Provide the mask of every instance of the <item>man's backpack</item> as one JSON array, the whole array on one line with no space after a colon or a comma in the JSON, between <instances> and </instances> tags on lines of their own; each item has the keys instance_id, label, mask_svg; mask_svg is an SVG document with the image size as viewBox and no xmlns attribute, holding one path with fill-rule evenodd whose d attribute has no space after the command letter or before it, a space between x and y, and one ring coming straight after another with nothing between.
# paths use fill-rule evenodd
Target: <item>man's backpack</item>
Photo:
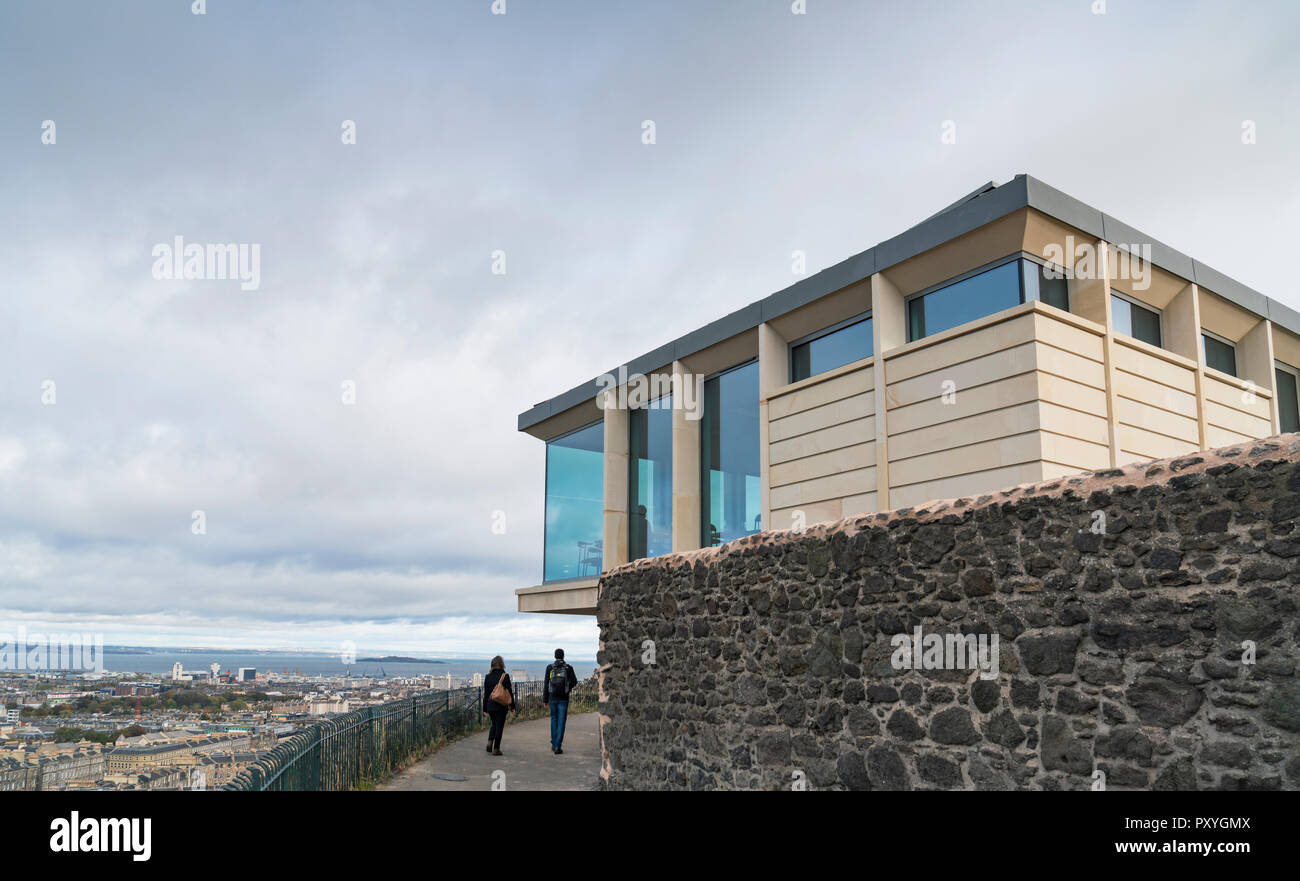
<instances>
[{"instance_id":1,"label":"man's backpack","mask_svg":"<svg viewBox=\"0 0 1300 881\"><path fill-rule=\"evenodd\" d=\"M566 663L558 660L551 668L549 680L547 684L548 692L551 699L562 700L567 700L569 691L568 674L568 668Z\"/></svg>"}]
</instances>

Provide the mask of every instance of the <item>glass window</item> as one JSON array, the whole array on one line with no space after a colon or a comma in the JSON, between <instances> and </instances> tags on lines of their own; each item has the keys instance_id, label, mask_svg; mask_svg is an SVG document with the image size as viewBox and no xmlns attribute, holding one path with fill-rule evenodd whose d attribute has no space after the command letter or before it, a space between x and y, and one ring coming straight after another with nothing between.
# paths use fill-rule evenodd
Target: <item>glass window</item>
<instances>
[{"instance_id":1,"label":"glass window","mask_svg":"<svg viewBox=\"0 0 1300 881\"><path fill-rule=\"evenodd\" d=\"M1112 292L1111 297L1111 307L1113 328L1116 333L1126 335L1158 347L1162 345L1162 339L1159 313L1136 304Z\"/></svg>"},{"instance_id":2,"label":"glass window","mask_svg":"<svg viewBox=\"0 0 1300 881\"><path fill-rule=\"evenodd\" d=\"M701 457L701 522L703 546L717 545L761 530L761 511L759 453L759 373L756 361L706 380L704 387Z\"/></svg>"},{"instance_id":3,"label":"glass window","mask_svg":"<svg viewBox=\"0 0 1300 881\"><path fill-rule=\"evenodd\" d=\"M908 301L908 340L913 341L1015 306L1023 302L1019 261L1011 261Z\"/></svg>"},{"instance_id":4,"label":"glass window","mask_svg":"<svg viewBox=\"0 0 1300 881\"><path fill-rule=\"evenodd\" d=\"M602 567L603 529L603 422L598 422L547 443L544 551L544 581L550 581L599 575Z\"/></svg>"},{"instance_id":5,"label":"glass window","mask_svg":"<svg viewBox=\"0 0 1300 881\"><path fill-rule=\"evenodd\" d=\"M1203 332L1202 337L1202 347L1206 365L1214 369L1236 377L1235 346Z\"/></svg>"},{"instance_id":6,"label":"glass window","mask_svg":"<svg viewBox=\"0 0 1300 881\"><path fill-rule=\"evenodd\" d=\"M1287 433L1300 431L1300 380L1297 375L1297 371L1277 367L1275 371L1276 381L1276 391L1279 413L1280 430Z\"/></svg>"},{"instance_id":7,"label":"glass window","mask_svg":"<svg viewBox=\"0 0 1300 881\"><path fill-rule=\"evenodd\" d=\"M1048 267L1029 260L1021 260L1026 301L1037 300L1065 311L1069 311L1068 282L1062 271L1054 267Z\"/></svg>"},{"instance_id":8,"label":"glass window","mask_svg":"<svg viewBox=\"0 0 1300 881\"><path fill-rule=\"evenodd\" d=\"M629 477L629 559L633 560L665 554L672 551L672 398L669 394L644 407L630 410Z\"/></svg>"},{"instance_id":9,"label":"glass window","mask_svg":"<svg viewBox=\"0 0 1300 881\"><path fill-rule=\"evenodd\" d=\"M872 319L869 317L791 347L792 367L792 383L871 356L873 352Z\"/></svg>"}]
</instances>

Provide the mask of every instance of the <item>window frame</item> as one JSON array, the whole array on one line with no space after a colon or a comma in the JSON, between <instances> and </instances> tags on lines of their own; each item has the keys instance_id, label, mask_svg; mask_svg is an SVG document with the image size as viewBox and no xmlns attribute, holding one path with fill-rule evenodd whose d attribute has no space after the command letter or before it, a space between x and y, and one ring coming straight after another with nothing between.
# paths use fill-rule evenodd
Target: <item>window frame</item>
<instances>
[{"instance_id":1,"label":"window frame","mask_svg":"<svg viewBox=\"0 0 1300 881\"><path fill-rule=\"evenodd\" d=\"M1072 287L1073 275L1070 270L1060 265L1030 253L1021 251L1021 259L1036 264L1041 268L1048 268L1060 273L1066 284L1066 307L1064 311L1073 314L1073 294ZM1024 275L1022 266L1021 281L1022 294L1021 303L1027 302ZM1041 295L1033 300L1037 302L1042 302L1046 305L1052 305L1042 300Z\"/></svg>"},{"instance_id":2,"label":"window frame","mask_svg":"<svg viewBox=\"0 0 1300 881\"><path fill-rule=\"evenodd\" d=\"M1237 351L1237 343L1223 336L1201 327L1200 354L1203 363L1208 368L1235 378L1239 378ZM1233 355L1234 372L1229 374L1208 364L1208 355L1206 351L1205 342L1206 336L1231 348Z\"/></svg>"},{"instance_id":3,"label":"window frame","mask_svg":"<svg viewBox=\"0 0 1300 881\"><path fill-rule=\"evenodd\" d=\"M1163 310L1114 288L1109 288L1109 295L1125 301L1131 305L1141 308L1156 315L1158 321L1160 333L1160 343L1157 347L1166 350L1166 329L1163 317ZM1114 330L1113 314L1111 317L1111 329L1117 334L1147 345L1152 345L1130 334L1124 334ZM1110 310L1110 302L1108 298L1106 307ZM1130 328L1132 324L1130 316Z\"/></svg>"},{"instance_id":4,"label":"window frame","mask_svg":"<svg viewBox=\"0 0 1300 881\"><path fill-rule=\"evenodd\" d=\"M787 345L788 349L788 361L787 384L802 381L794 378L795 355L794 351L796 347L808 344L829 335L872 318L874 310L869 309L861 313L847 318L819 330L790 341ZM811 374L803 379L810 379L828 371ZM873 340L872 353L859 360L874 357L874 337Z\"/></svg>"},{"instance_id":5,"label":"window frame","mask_svg":"<svg viewBox=\"0 0 1300 881\"><path fill-rule=\"evenodd\" d=\"M1275 369L1292 375L1296 381L1297 410L1300 411L1300 367L1295 366L1275 359L1274 364ZM1283 430L1280 424L1281 410L1278 401L1280 397L1280 389L1274 387L1274 407L1279 419L1279 430Z\"/></svg>"},{"instance_id":6,"label":"window frame","mask_svg":"<svg viewBox=\"0 0 1300 881\"><path fill-rule=\"evenodd\" d=\"M914 300L922 298L959 283L1012 262L1025 261L1035 264L1041 268L1049 268L1060 273L1067 282L1066 294L1067 312L1072 312L1073 296L1069 283L1072 279L1072 273L1069 269L1030 252L1021 250L976 267L904 297L903 314L907 339L906 344L927 338L934 334L926 334L912 339L911 305ZM1028 302L1023 265L1017 275L1019 294L1018 306ZM1040 297L1035 297L1032 301L1043 302Z\"/></svg>"},{"instance_id":7,"label":"window frame","mask_svg":"<svg viewBox=\"0 0 1300 881\"><path fill-rule=\"evenodd\" d=\"M592 576L577 576L569 578L546 580L546 558L547 548L546 521L547 501L549 497L549 461L544 458L543 514L542 518L543 534L543 569L541 585L549 585L582 582L591 580ZM552 443L586 430L597 424L604 425L604 414L599 418L586 424L562 433L546 440L546 456L549 456L549 448ZM604 493L603 459L605 455L604 440L602 435L602 498ZM594 578L598 579L604 570L602 562L601 569ZM602 543L604 537L602 524Z\"/></svg>"},{"instance_id":8,"label":"window frame","mask_svg":"<svg viewBox=\"0 0 1300 881\"><path fill-rule=\"evenodd\" d=\"M708 528L708 519L704 514L704 500L710 497L706 488L710 473L704 466L703 446L705 442L705 433L701 430L699 443L697 447L699 454L698 483L699 501L697 506L700 521L699 526L699 539L701 548L717 547L708 543L712 538L706 534ZM718 371L706 375L700 383L702 407L704 402L703 395L704 386L710 381L743 368L759 363L759 358L755 356ZM761 457L763 427L760 410L759 431L760 457ZM762 482L764 477L760 460L760 517L762 501ZM701 429L705 413L701 413ZM761 402L761 389L759 398Z\"/></svg>"},{"instance_id":9,"label":"window frame","mask_svg":"<svg viewBox=\"0 0 1300 881\"><path fill-rule=\"evenodd\" d=\"M630 561L654 558L649 556L641 557L632 557L632 539L633 522L632 511L635 500L632 493L634 483L638 485L640 480L633 482L633 474L639 460L632 455L631 433L632 429L632 414L636 410L629 410L628 429L628 470L627 525L628 557ZM654 406L663 400L672 398L674 392L670 391L646 403L644 407L636 409L648 412L653 409L665 409ZM670 476L669 508L670 524L673 513L673 501L676 491ZM669 451L671 476L671 460L676 453L670 432ZM669 408L671 418L672 404ZM670 549L667 553L673 553Z\"/></svg>"}]
</instances>

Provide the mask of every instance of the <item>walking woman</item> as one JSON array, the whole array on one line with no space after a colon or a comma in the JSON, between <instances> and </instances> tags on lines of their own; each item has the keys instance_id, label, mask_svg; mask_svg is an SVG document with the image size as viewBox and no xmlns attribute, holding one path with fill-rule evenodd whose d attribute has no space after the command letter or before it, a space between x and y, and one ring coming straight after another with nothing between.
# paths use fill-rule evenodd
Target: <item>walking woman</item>
<instances>
[{"instance_id":1,"label":"walking woman","mask_svg":"<svg viewBox=\"0 0 1300 881\"><path fill-rule=\"evenodd\" d=\"M485 677L483 683L483 703L484 711L491 719L487 751L496 756L502 755L500 748L502 734L508 710L517 711L510 677L506 674L504 661L500 655L492 658L490 671ZM493 695L499 684L501 688L494 700Z\"/></svg>"}]
</instances>

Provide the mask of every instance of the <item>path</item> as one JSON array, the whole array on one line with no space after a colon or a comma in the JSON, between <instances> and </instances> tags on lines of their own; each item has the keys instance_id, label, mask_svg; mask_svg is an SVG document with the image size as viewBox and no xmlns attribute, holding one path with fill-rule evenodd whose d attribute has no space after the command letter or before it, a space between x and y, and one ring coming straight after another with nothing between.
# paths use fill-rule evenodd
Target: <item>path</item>
<instances>
[{"instance_id":1,"label":"path","mask_svg":"<svg viewBox=\"0 0 1300 881\"><path fill-rule=\"evenodd\" d=\"M381 791L486 791L492 788L494 770L503 771L507 791L596 790L601 762L597 713L581 713L568 716L562 755L553 755L550 749L550 717L524 722L507 721L502 740L502 756L496 757L485 751L487 731L473 734L447 745L430 757L398 773L385 785L378 787Z\"/></svg>"}]
</instances>

